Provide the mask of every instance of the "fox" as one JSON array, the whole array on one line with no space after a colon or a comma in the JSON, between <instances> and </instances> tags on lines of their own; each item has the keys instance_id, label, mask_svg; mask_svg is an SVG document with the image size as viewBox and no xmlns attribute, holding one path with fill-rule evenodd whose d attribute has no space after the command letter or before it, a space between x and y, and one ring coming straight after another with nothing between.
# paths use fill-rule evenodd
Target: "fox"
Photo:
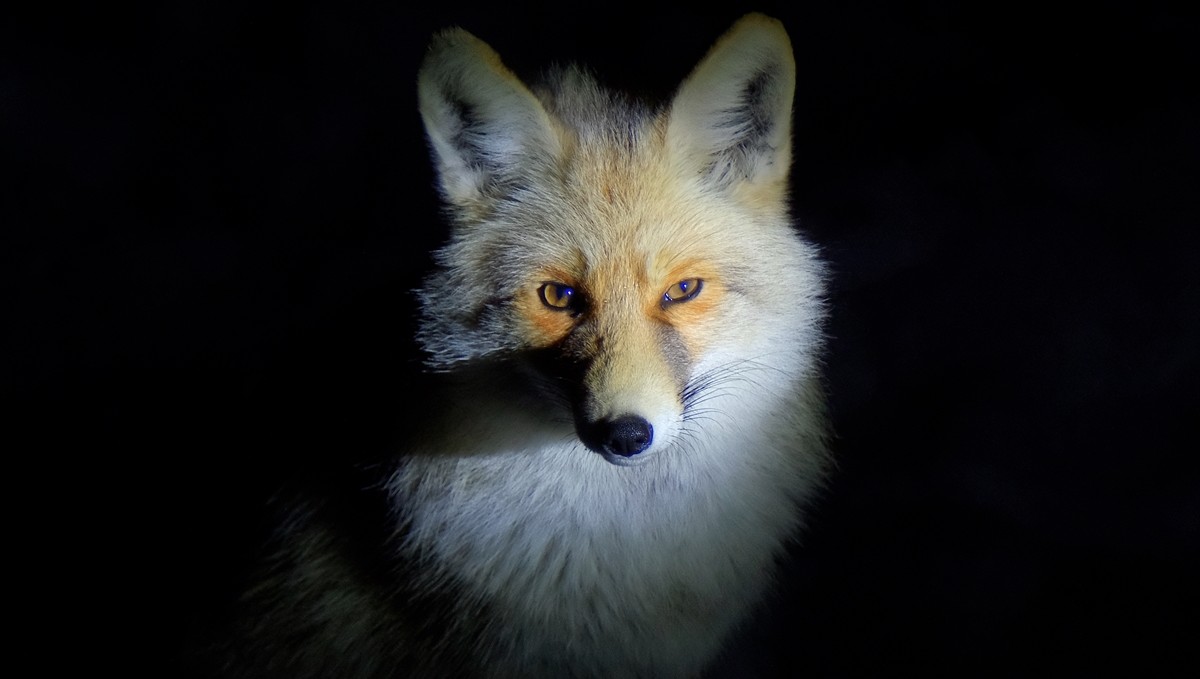
<instances>
[{"instance_id":1,"label":"fox","mask_svg":"<svg viewBox=\"0 0 1200 679\"><path fill-rule=\"evenodd\" d=\"M358 487L382 528L372 533L321 497L300 494L287 500L260 578L242 594L242 614L212 674L233 677L693 677L708 671L772 589L784 551L803 529L806 512L825 484L832 465L822 375L827 272L819 251L795 226L789 205L795 63L787 31L777 19L754 13L735 21L664 104L651 104L610 90L580 66L558 67L532 86L515 76L487 43L458 27L434 35L417 77L417 98L450 235L415 295L419 321L416 338L437 388L421 395L431 414L407 429L403 446Z\"/></svg>"}]
</instances>

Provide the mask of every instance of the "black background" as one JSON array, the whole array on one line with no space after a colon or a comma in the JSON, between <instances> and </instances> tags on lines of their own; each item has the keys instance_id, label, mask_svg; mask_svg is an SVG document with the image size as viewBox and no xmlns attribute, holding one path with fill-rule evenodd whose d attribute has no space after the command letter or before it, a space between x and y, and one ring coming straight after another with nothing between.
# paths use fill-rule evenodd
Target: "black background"
<instances>
[{"instance_id":1,"label":"black background","mask_svg":"<svg viewBox=\"0 0 1200 679\"><path fill-rule=\"evenodd\" d=\"M0 24L0 127L4 408L12 419L7 498L15 594L34 603L13 615L45 668L81 661L168 677L192 613L218 599L251 544L258 496L288 469L386 447L414 389L411 291L443 236L415 100L415 75L430 33L458 23L493 45L516 72L531 76L553 60L586 62L611 86L663 100L732 21L752 8L780 17L792 35L798 67L793 191L795 216L833 265L827 368L839 469L781 578L780 593L737 647L738 660L772 676L1020 675L1039 669L1070 675L1198 671L1200 472L1196 440L1200 373L1200 250L1198 239L1197 13L1145 3L766 3L681 10L652 3L403 7L399 3L265 2L250 0L14 10Z\"/></svg>"}]
</instances>

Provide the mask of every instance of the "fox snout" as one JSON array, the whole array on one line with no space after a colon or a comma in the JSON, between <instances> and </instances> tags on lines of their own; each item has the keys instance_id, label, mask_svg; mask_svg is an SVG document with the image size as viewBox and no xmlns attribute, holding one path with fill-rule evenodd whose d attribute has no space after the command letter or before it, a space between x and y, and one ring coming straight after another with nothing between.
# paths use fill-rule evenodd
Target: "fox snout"
<instances>
[{"instance_id":1,"label":"fox snout","mask_svg":"<svg viewBox=\"0 0 1200 679\"><path fill-rule=\"evenodd\" d=\"M580 439L587 447L613 461L630 458L641 453L649 448L653 441L654 435L653 425L643 417L632 414L627 414L611 419L605 419L594 422L587 422L581 418L577 418L576 426Z\"/></svg>"},{"instance_id":2,"label":"fox snout","mask_svg":"<svg viewBox=\"0 0 1200 679\"><path fill-rule=\"evenodd\" d=\"M647 286L636 283L649 275L631 265L602 275L593 270L591 276L572 276L572 285L543 283L536 299L528 302L535 329L557 322L557 337L534 352L548 361L542 367L553 378L547 383L564 390L570 401L576 432L581 443L610 462L625 465L643 462L674 439L683 411L683 396L693 354L677 325L689 318L681 303L690 300L701 286L699 280L669 274L663 278L681 278L682 283ZM662 290L661 295L646 290ZM611 260L605 266L617 267Z\"/></svg>"},{"instance_id":3,"label":"fox snout","mask_svg":"<svg viewBox=\"0 0 1200 679\"><path fill-rule=\"evenodd\" d=\"M573 404L576 433L583 444L614 464L626 465L642 461L669 439L682 410L680 395L683 385L683 376L672 369L663 353L662 347L649 333L639 342L639 331L627 326L623 334L601 343L604 347L586 360Z\"/></svg>"}]
</instances>

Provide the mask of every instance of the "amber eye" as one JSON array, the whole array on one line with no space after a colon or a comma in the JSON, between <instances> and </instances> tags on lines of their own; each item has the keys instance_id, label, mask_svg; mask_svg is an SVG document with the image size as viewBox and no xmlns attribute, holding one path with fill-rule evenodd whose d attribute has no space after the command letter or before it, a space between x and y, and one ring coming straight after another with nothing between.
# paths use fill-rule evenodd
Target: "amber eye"
<instances>
[{"instance_id":1,"label":"amber eye","mask_svg":"<svg viewBox=\"0 0 1200 679\"><path fill-rule=\"evenodd\" d=\"M571 287L562 283L546 282L539 289L539 295L544 304L549 307L558 310L574 310L578 303L575 290Z\"/></svg>"},{"instance_id":2,"label":"amber eye","mask_svg":"<svg viewBox=\"0 0 1200 679\"><path fill-rule=\"evenodd\" d=\"M663 294L662 303L665 306L671 304L687 301L693 299L701 290L703 286L702 280L697 278L690 278L678 282L673 285Z\"/></svg>"}]
</instances>

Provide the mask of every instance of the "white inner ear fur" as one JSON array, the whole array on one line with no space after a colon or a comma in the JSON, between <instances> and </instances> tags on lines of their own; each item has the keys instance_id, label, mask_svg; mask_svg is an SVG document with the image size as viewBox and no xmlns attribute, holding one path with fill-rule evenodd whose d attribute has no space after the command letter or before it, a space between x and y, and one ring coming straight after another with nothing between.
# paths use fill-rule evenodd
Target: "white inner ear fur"
<instances>
[{"instance_id":1,"label":"white inner ear fur","mask_svg":"<svg viewBox=\"0 0 1200 679\"><path fill-rule=\"evenodd\" d=\"M791 158L791 112L795 86L795 64L789 37L780 22L762 15L752 14L737 22L713 47L680 87L671 105L667 130L667 149L680 170L688 175L704 174L708 180L724 187L744 181L765 186L786 181Z\"/></svg>"},{"instance_id":2,"label":"white inner ear fur","mask_svg":"<svg viewBox=\"0 0 1200 679\"><path fill-rule=\"evenodd\" d=\"M496 52L485 43L462 29L449 29L435 37L420 71L418 82L419 107L433 151L443 191L451 204L466 205L481 197L489 181L516 172L532 158L556 158L560 144L553 123L542 105L527 87L504 66Z\"/></svg>"}]
</instances>

